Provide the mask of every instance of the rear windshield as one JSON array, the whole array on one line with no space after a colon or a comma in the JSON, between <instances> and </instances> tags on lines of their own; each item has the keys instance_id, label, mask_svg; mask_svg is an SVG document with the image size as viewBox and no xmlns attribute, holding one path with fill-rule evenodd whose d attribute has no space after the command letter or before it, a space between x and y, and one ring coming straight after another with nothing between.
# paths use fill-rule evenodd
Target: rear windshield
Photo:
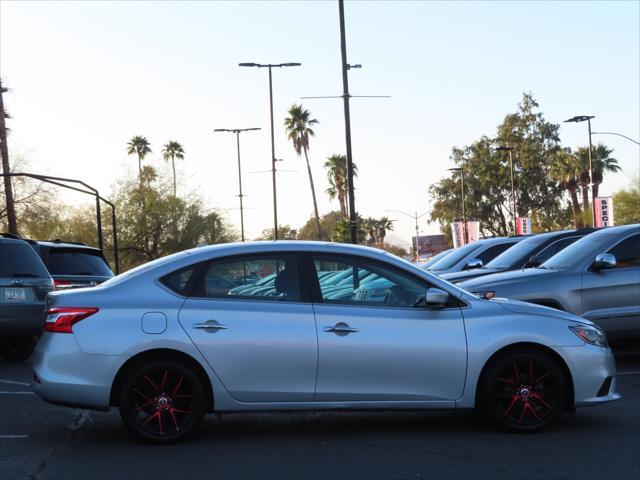
<instances>
[{"instance_id":1,"label":"rear windshield","mask_svg":"<svg viewBox=\"0 0 640 480\"><path fill-rule=\"evenodd\" d=\"M443 270L447 270L455 265L469 254L478 249L482 246L483 243L473 242L453 250L452 252L445 256L440 260L434 263L428 270L432 270L436 271Z\"/></svg>"},{"instance_id":2,"label":"rear windshield","mask_svg":"<svg viewBox=\"0 0 640 480\"><path fill-rule=\"evenodd\" d=\"M78 249L63 249L51 248L47 260L47 266L51 275L85 275L112 276L113 274L106 262L99 252L94 252L90 250Z\"/></svg>"},{"instance_id":3,"label":"rear windshield","mask_svg":"<svg viewBox=\"0 0 640 480\"><path fill-rule=\"evenodd\" d=\"M26 278L32 277L37 278L50 278L49 274L38 256L35 252L28 244L14 243L2 243L0 246L0 277L9 278L17 278L21 277Z\"/></svg>"}]
</instances>

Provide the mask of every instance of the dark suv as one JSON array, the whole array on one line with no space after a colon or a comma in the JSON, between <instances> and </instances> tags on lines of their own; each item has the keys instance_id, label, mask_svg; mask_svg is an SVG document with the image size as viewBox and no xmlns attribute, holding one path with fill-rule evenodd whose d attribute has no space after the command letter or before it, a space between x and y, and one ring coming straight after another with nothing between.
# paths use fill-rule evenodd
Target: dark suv
<instances>
[{"instance_id":1,"label":"dark suv","mask_svg":"<svg viewBox=\"0 0 640 480\"><path fill-rule=\"evenodd\" d=\"M35 338L42 333L43 323L43 311L47 293L53 290L53 280L39 257L32 249L27 242L14 235L8 234L0 234L0 356L7 360L23 360L29 357L35 344Z\"/></svg>"},{"instance_id":2,"label":"dark suv","mask_svg":"<svg viewBox=\"0 0 640 480\"><path fill-rule=\"evenodd\" d=\"M50 241L30 241L32 248L38 253L49 272L53 278L56 289L62 289L95 286L114 276L101 250L82 243L70 242L64 242L60 240Z\"/></svg>"}]
</instances>

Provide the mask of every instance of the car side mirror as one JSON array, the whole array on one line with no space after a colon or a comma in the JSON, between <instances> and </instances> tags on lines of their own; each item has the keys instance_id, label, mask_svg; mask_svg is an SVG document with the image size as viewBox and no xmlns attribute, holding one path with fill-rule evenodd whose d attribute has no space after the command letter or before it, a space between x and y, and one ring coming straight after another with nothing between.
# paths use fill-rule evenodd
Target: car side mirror
<instances>
[{"instance_id":1,"label":"car side mirror","mask_svg":"<svg viewBox=\"0 0 640 480\"><path fill-rule=\"evenodd\" d=\"M449 293L446 292L438 288L428 288L425 297L426 305L429 306L441 307L445 305L449 299Z\"/></svg>"},{"instance_id":2,"label":"car side mirror","mask_svg":"<svg viewBox=\"0 0 640 480\"><path fill-rule=\"evenodd\" d=\"M592 269L597 271L599 270L610 269L615 268L617 263L615 255L607 253L603 254L598 254L595 259L591 267Z\"/></svg>"},{"instance_id":3,"label":"car side mirror","mask_svg":"<svg viewBox=\"0 0 640 480\"><path fill-rule=\"evenodd\" d=\"M483 266L483 262L481 259L475 258L468 261L465 266L465 270L469 270L481 268Z\"/></svg>"},{"instance_id":4,"label":"car side mirror","mask_svg":"<svg viewBox=\"0 0 640 480\"><path fill-rule=\"evenodd\" d=\"M537 255L535 255L530 257L525 266L525 268L534 268L542 264L545 259L541 257L543 256Z\"/></svg>"}]
</instances>

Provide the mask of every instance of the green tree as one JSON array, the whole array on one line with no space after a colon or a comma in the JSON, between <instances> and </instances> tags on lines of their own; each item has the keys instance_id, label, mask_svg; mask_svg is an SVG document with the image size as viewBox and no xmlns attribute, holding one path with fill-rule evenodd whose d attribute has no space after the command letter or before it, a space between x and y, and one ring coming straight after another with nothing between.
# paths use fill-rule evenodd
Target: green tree
<instances>
[{"instance_id":1,"label":"green tree","mask_svg":"<svg viewBox=\"0 0 640 480\"><path fill-rule=\"evenodd\" d=\"M306 162L313 201L314 212L316 223L317 238L320 239L321 230L314 184L308 157L309 145L309 139L316 134L311 127L319 123L316 119L310 118L310 112L301 105L293 104L288 111L289 116L285 118L284 123L288 138L292 141L294 149L299 157L304 153Z\"/></svg>"},{"instance_id":2,"label":"green tree","mask_svg":"<svg viewBox=\"0 0 640 480\"><path fill-rule=\"evenodd\" d=\"M334 238L338 223L342 222L344 218L340 211L333 211L323 215L320 219L321 229L320 240L329 241ZM318 239L315 218L311 217L302 227L298 229L297 238L299 240L311 240Z\"/></svg>"},{"instance_id":3,"label":"green tree","mask_svg":"<svg viewBox=\"0 0 640 480\"><path fill-rule=\"evenodd\" d=\"M289 225L278 225L278 239L283 240L296 240L297 236L297 230L293 228ZM273 228L268 228L263 230L259 237L256 238L256 240L272 240L274 237L274 232Z\"/></svg>"},{"instance_id":4,"label":"green tree","mask_svg":"<svg viewBox=\"0 0 640 480\"><path fill-rule=\"evenodd\" d=\"M614 210L614 219L616 225L623 225L640 223L640 177L636 175L629 186L616 192L613 196Z\"/></svg>"},{"instance_id":5,"label":"green tree","mask_svg":"<svg viewBox=\"0 0 640 480\"><path fill-rule=\"evenodd\" d=\"M174 198L176 195L176 180L175 159L184 160L184 152L183 148L179 142L175 141L170 141L164 145L162 153L165 161L171 161L172 170L173 174L173 192Z\"/></svg>"},{"instance_id":6,"label":"green tree","mask_svg":"<svg viewBox=\"0 0 640 480\"><path fill-rule=\"evenodd\" d=\"M326 159L324 166L327 171L327 176L330 187L325 190L331 200L338 198L341 214L346 217L348 213L347 205L348 191L347 159L345 155L337 154L333 154ZM354 162L353 167L353 176L357 178L357 167Z\"/></svg>"},{"instance_id":7,"label":"green tree","mask_svg":"<svg viewBox=\"0 0 640 480\"><path fill-rule=\"evenodd\" d=\"M508 145L513 149L515 190L518 216L535 215L537 224L533 228L541 229L545 225L564 223L566 219L566 210L562 204L563 188L550 174L556 156L560 148L558 132L559 126L546 121L543 114L538 111L539 105L530 93L524 93L516 113L508 114L499 126L495 137L484 136L470 145L462 148L453 147L451 159L456 166L464 168L466 214L468 219L479 220L481 232L496 235L507 235L514 230L509 213L511 209L511 187L508 157L499 154L492 149L497 145ZM445 234L450 236L450 222L461 214L460 174L456 172L431 186L430 192L433 199L431 221L439 221Z\"/></svg>"},{"instance_id":8,"label":"green tree","mask_svg":"<svg viewBox=\"0 0 640 480\"><path fill-rule=\"evenodd\" d=\"M386 217L381 217L377 222L377 239L379 244L380 242L383 246L387 231L393 231L393 221Z\"/></svg>"},{"instance_id":9,"label":"green tree","mask_svg":"<svg viewBox=\"0 0 640 480\"><path fill-rule=\"evenodd\" d=\"M580 228L584 227L584 222L578 197L577 190L579 185L578 180L578 176L581 171L580 161L573 153L572 155L570 148L559 150L554 159L550 173L551 177L557 181L569 194L575 228Z\"/></svg>"},{"instance_id":10,"label":"green tree","mask_svg":"<svg viewBox=\"0 0 640 480\"><path fill-rule=\"evenodd\" d=\"M127 144L127 155L137 155L138 159L139 167L139 176L140 182L142 179L142 161L146 155L152 152L150 145L146 137L142 136L134 136Z\"/></svg>"},{"instance_id":11,"label":"green tree","mask_svg":"<svg viewBox=\"0 0 640 480\"><path fill-rule=\"evenodd\" d=\"M603 179L605 173L615 173L621 170L617 160L611 156L613 149L610 149L600 142L597 146L592 149L593 187L593 196L597 198L599 187L602 183ZM576 152L576 155L580 164L579 181L582 194L582 204L584 215L584 224L593 224L592 211L590 204L589 193L589 186L591 182L589 166L589 148L588 147L579 147Z\"/></svg>"}]
</instances>

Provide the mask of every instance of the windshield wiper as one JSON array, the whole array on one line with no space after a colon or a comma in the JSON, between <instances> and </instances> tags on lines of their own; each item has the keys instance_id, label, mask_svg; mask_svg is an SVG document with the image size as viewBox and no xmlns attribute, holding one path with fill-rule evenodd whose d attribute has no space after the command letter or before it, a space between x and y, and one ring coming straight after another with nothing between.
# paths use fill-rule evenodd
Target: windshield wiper
<instances>
[{"instance_id":1,"label":"windshield wiper","mask_svg":"<svg viewBox=\"0 0 640 480\"><path fill-rule=\"evenodd\" d=\"M28 273L15 273L11 276L14 277L22 277L35 278L39 278L39 275Z\"/></svg>"},{"instance_id":2,"label":"windshield wiper","mask_svg":"<svg viewBox=\"0 0 640 480\"><path fill-rule=\"evenodd\" d=\"M94 273L92 272L73 272L66 275L94 275Z\"/></svg>"}]
</instances>

